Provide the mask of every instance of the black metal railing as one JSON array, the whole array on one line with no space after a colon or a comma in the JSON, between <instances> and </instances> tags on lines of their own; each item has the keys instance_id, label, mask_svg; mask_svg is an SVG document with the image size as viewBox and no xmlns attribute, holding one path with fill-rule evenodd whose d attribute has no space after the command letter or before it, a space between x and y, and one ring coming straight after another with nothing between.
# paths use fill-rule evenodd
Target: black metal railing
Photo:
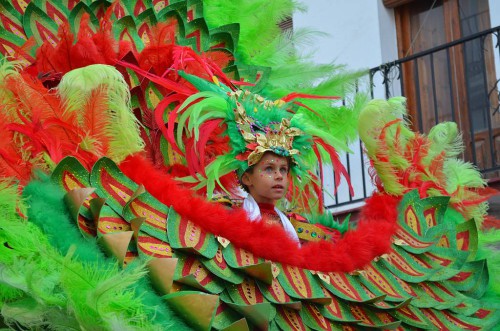
<instances>
[{"instance_id":1,"label":"black metal railing","mask_svg":"<svg viewBox=\"0 0 500 331\"><path fill-rule=\"evenodd\" d=\"M368 171L368 165L369 161L367 157L364 153L364 148L361 141L358 141L351 146L351 150L355 153L343 155L343 164L345 167L354 189L354 196L350 195L347 185L344 179L342 179L341 188L330 196L329 193L325 194L325 207L335 213L343 213L352 209L355 209L363 204L365 199L372 195L373 188L372 181ZM335 181L332 177L330 185L335 186Z\"/></svg>"},{"instance_id":2,"label":"black metal railing","mask_svg":"<svg viewBox=\"0 0 500 331\"><path fill-rule=\"evenodd\" d=\"M453 41L371 69L370 74L371 98L380 97L380 91L385 99L400 94L414 101L410 104L414 107L413 116L414 128L425 134L433 126L443 121L456 121L464 137L466 147L464 159L475 164L482 173L488 177L500 177L500 96L499 92L500 74L500 26ZM408 91L413 91L412 95L405 95ZM410 82L413 86L404 86ZM411 79L404 79L407 75Z\"/></svg>"},{"instance_id":3,"label":"black metal railing","mask_svg":"<svg viewBox=\"0 0 500 331\"><path fill-rule=\"evenodd\" d=\"M456 121L463 135L465 145L464 160L472 162L487 178L500 178L500 38L500 26L421 52L369 69L369 92L372 98L389 98L393 96L407 96L409 103L410 119L414 124L413 129L426 133L433 126L443 121ZM368 171L368 161L360 141L359 146L355 145L351 147L357 155L344 155L344 163L352 180L357 179L354 197L350 196L345 189L329 197L325 195L326 206L335 213L341 213L359 207L367 197L371 195L373 187ZM406 95L408 90L413 95Z\"/></svg>"}]
</instances>

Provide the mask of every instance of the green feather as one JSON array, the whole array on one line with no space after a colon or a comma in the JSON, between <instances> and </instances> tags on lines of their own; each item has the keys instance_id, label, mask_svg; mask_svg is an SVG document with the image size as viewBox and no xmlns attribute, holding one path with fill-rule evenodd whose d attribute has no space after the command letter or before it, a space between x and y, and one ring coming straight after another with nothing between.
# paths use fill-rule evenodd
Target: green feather
<instances>
[{"instance_id":1,"label":"green feather","mask_svg":"<svg viewBox=\"0 0 500 331\"><path fill-rule=\"evenodd\" d=\"M278 47L272 42L281 35L281 30L278 25L279 22L292 15L293 9L298 8L297 4L289 0L277 0L273 1L259 0L242 0L235 2L231 2L220 0L206 0L204 3L204 16L210 28L213 28L227 24L238 23L240 27L237 56L239 60L249 64L261 64L256 62L265 60L269 56L271 56Z\"/></svg>"},{"instance_id":2,"label":"green feather","mask_svg":"<svg viewBox=\"0 0 500 331\"><path fill-rule=\"evenodd\" d=\"M447 186L446 188L448 192L453 192L460 186L464 186L478 188L484 187L487 183L475 166L462 160L458 159L445 159L444 171L447 179Z\"/></svg>"},{"instance_id":3,"label":"green feather","mask_svg":"<svg viewBox=\"0 0 500 331\"><path fill-rule=\"evenodd\" d=\"M478 232L479 238L479 246L477 259L481 259L488 258L489 285L487 291L483 297L482 300L496 304L500 303L500 255L497 253L500 248L500 229L489 229L487 230Z\"/></svg>"},{"instance_id":4,"label":"green feather","mask_svg":"<svg viewBox=\"0 0 500 331\"><path fill-rule=\"evenodd\" d=\"M19 323L27 328L34 328L46 326L58 330L65 330L69 328L90 329L108 329L106 316L101 313L108 311L113 311L120 305L123 309L120 314L123 321L128 327L137 326L150 328L152 325L136 299L132 299L129 293L131 289L123 289L131 285L130 281L122 285L118 280L128 279L124 272L117 272L117 267L109 268L106 273L97 263L89 262L82 264L70 256L63 257L52 247L46 237L37 226L20 218L16 211L16 206L20 203L17 199L16 188L0 183L0 209L2 216L0 230L0 239L8 245L2 245L2 253L0 257L1 282L2 314L6 322ZM88 305L87 299L92 297L92 293L99 290L109 282L120 284L105 300L100 300L100 306ZM136 271L132 269L126 272L130 274L131 281L143 276L144 270ZM6 295L6 288L15 289L16 296ZM78 281L86 283L87 288L78 285ZM79 318L79 312L85 312L85 318ZM54 232L55 235L61 236L61 232Z\"/></svg>"},{"instance_id":5,"label":"green feather","mask_svg":"<svg viewBox=\"0 0 500 331\"><path fill-rule=\"evenodd\" d=\"M220 97L220 95L211 91L205 91L194 94L186 99L178 110L181 114L177 120L178 124L176 135L176 140L177 144L181 150L184 150L183 135L188 134L189 136L192 129L195 128L195 135L198 136L199 132L199 126L201 123L199 118L202 113L205 115L209 114L215 118L224 118L226 114L225 109L227 108L227 104L226 100ZM184 132L188 119L189 121L187 134ZM190 105L198 99L201 99L193 105Z\"/></svg>"},{"instance_id":6,"label":"green feather","mask_svg":"<svg viewBox=\"0 0 500 331\"><path fill-rule=\"evenodd\" d=\"M207 98L197 103L192 107L192 111L189 117L188 129L190 133L194 131L195 140L199 138L199 128L204 121L213 118L225 118L227 113L227 102L223 98L217 97L210 97L212 98Z\"/></svg>"},{"instance_id":7,"label":"green feather","mask_svg":"<svg viewBox=\"0 0 500 331\"><path fill-rule=\"evenodd\" d=\"M402 118L405 113L405 98L394 98L389 101L376 99L369 102L363 109L360 115L358 125L358 130L361 138L366 147L368 155L371 157L376 155L378 144L378 135L386 123L398 118ZM413 137L413 133L406 127L402 127L402 133L403 137ZM394 136L396 129L393 127L388 130L390 137Z\"/></svg>"},{"instance_id":8,"label":"green feather","mask_svg":"<svg viewBox=\"0 0 500 331\"><path fill-rule=\"evenodd\" d=\"M309 223L314 224L320 224L339 231L339 232L344 233L349 229L349 220L352 214L348 214L342 222L340 222L334 218L333 214L327 209L324 213L318 214L319 213L311 214L307 214L305 217Z\"/></svg>"},{"instance_id":9,"label":"green feather","mask_svg":"<svg viewBox=\"0 0 500 331\"><path fill-rule=\"evenodd\" d=\"M242 162L236 159L231 154L227 154L217 158L206 167L206 178L200 181L200 183L194 188L199 190L205 186L207 187L207 198L211 199L212 196L215 189L215 184L217 183L221 189L229 195L232 194L224 187L220 181L220 177L230 173L237 170L241 167Z\"/></svg>"},{"instance_id":10,"label":"green feather","mask_svg":"<svg viewBox=\"0 0 500 331\"><path fill-rule=\"evenodd\" d=\"M296 114L292 119L291 124L292 126L299 127L307 134L309 135L318 137L325 141L328 145L335 146L337 150L349 151L348 146L345 141L339 139L330 134L326 131L322 130L316 126L311 122L307 122L302 114Z\"/></svg>"},{"instance_id":11,"label":"green feather","mask_svg":"<svg viewBox=\"0 0 500 331\"><path fill-rule=\"evenodd\" d=\"M95 240L83 239L70 217L63 201L64 193L47 179L42 177L42 181L31 182L25 189L23 193L30 203L28 226L39 234L31 242L18 232L12 231L13 238L18 238L14 245L22 244L28 250L27 255L32 257L34 250L39 258L36 262L47 264L43 269L38 264L30 270L47 271L47 275L43 276L39 273L35 278L39 281L47 281L43 288L57 290L56 294L68 302L60 308L65 308L84 329L111 329L110 322L114 325L120 321L130 328L152 330L160 330L163 326L187 330L184 323L170 311L144 280L144 266L141 262L138 266L129 265L126 270L120 270L115 260L106 258L100 251ZM38 225L50 240L50 245L45 236L46 249L39 244L40 230L34 224ZM29 274L26 267L21 268L17 265L10 269L22 274ZM57 286L49 286L54 280L58 281ZM25 231L25 225L18 230Z\"/></svg>"},{"instance_id":12,"label":"green feather","mask_svg":"<svg viewBox=\"0 0 500 331\"><path fill-rule=\"evenodd\" d=\"M300 108L297 113L300 114L304 114L310 126L314 126L321 129L333 137L338 140L346 141L348 143L358 136L358 123L361 110L367 103L366 95L362 94L357 94L352 101L346 101L346 106L332 107L332 104L330 100L301 100L305 104L311 107L315 112L312 112L304 108ZM347 151L336 145L334 145L336 149Z\"/></svg>"},{"instance_id":13,"label":"green feather","mask_svg":"<svg viewBox=\"0 0 500 331\"><path fill-rule=\"evenodd\" d=\"M10 77L20 77L18 70L20 67L20 63L13 61L11 62L4 58L0 58L0 86L7 84L6 80ZM12 92L7 88L2 87L0 90L0 101L3 107L2 112L6 113L11 114L15 113L17 107L11 106L16 104L16 99Z\"/></svg>"},{"instance_id":14,"label":"green feather","mask_svg":"<svg viewBox=\"0 0 500 331\"><path fill-rule=\"evenodd\" d=\"M447 157L456 157L460 155L464 150L463 141L461 136L459 133L457 124L454 122L443 122L445 123L440 123L432 128L428 134L428 138L433 142L430 149L428 158L431 159L437 155L444 151Z\"/></svg>"},{"instance_id":15,"label":"green feather","mask_svg":"<svg viewBox=\"0 0 500 331\"><path fill-rule=\"evenodd\" d=\"M382 141L379 135L386 124L396 119L401 119L405 112L405 98L394 98L389 100L372 100L364 107L359 117L358 128L361 139L365 146L367 154L373 162L374 167L377 171L377 175L383 183L385 191L391 194L400 195L404 193L405 187L398 180L398 171L409 167L409 162L404 155L403 151L395 148L394 141L397 130L397 124L386 128L386 138ZM405 147L409 139L415 135L405 125L400 125L400 140L401 148ZM378 154L388 155L390 159L389 162L379 162Z\"/></svg>"},{"instance_id":16,"label":"green feather","mask_svg":"<svg viewBox=\"0 0 500 331\"><path fill-rule=\"evenodd\" d=\"M223 97L227 95L227 91L228 92L232 91L228 87L221 83L215 84L197 76L185 73L184 71L178 71L177 73L182 77L194 86L198 91L203 92L212 92L216 94L216 96Z\"/></svg>"}]
</instances>

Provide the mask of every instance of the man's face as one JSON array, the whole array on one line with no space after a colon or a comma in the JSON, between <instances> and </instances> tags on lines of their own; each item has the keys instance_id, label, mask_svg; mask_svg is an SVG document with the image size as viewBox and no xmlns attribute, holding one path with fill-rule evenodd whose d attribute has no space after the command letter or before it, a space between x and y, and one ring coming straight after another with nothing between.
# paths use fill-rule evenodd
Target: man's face
<instances>
[{"instance_id":1,"label":"man's face","mask_svg":"<svg viewBox=\"0 0 500 331\"><path fill-rule=\"evenodd\" d=\"M259 162L254 166L253 171L244 173L242 177L242 181L248 188L249 192L258 203L269 203L274 204L286 194L289 180L288 176L289 170L289 163L287 158L273 153L265 153Z\"/></svg>"}]
</instances>

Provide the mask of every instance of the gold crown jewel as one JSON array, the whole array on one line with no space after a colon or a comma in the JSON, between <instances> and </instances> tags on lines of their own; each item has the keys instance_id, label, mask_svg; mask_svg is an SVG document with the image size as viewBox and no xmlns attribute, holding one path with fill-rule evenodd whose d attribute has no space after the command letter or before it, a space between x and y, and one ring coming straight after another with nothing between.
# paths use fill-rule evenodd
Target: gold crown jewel
<instances>
[{"instance_id":1,"label":"gold crown jewel","mask_svg":"<svg viewBox=\"0 0 500 331\"><path fill-rule=\"evenodd\" d=\"M248 162L249 167L259 162L264 153L269 151L281 156L290 157L295 164L295 160L291 156L299 154L298 150L293 148L293 141L294 137L304 134L299 128L291 127L290 119L284 118L279 122L270 122L265 126L252 117L247 115L244 106L238 100L239 97L246 98L251 95L252 100L256 105L253 110L256 112L263 108L265 109L259 111L273 111L274 107L283 105L283 100L278 100L274 102L265 99L261 96L257 95L252 95L247 91L237 91L232 93L232 97L236 97L236 108L234 109L235 121L242 136L246 143L247 152L243 153Z\"/></svg>"}]
</instances>

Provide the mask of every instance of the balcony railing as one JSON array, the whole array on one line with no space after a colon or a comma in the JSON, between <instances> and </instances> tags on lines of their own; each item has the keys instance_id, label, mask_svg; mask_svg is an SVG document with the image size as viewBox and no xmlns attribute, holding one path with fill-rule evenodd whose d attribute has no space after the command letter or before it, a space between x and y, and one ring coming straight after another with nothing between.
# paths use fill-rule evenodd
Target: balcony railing
<instances>
[{"instance_id":1,"label":"balcony railing","mask_svg":"<svg viewBox=\"0 0 500 331\"><path fill-rule=\"evenodd\" d=\"M500 76L500 26L427 50L371 69L369 75L368 90L372 98L389 98L393 96L406 96L408 100L409 119L413 124L413 129L425 133L433 126L444 121L453 121L457 123L463 136L465 148L463 159L476 165L486 178L500 178L500 96L499 92ZM363 204L364 199L371 195L373 188L368 171L368 160L362 152L362 145L359 143L350 147L355 153L344 157L344 161L353 182L355 196L350 198L346 186L341 188L334 196L325 195L326 205L334 212L340 212L358 207ZM328 174L324 177L328 192L328 182L333 183L333 179Z\"/></svg>"},{"instance_id":2,"label":"balcony railing","mask_svg":"<svg viewBox=\"0 0 500 331\"><path fill-rule=\"evenodd\" d=\"M388 98L395 95L405 95L406 91L414 91L414 95L406 97L413 99L414 111L414 128L425 133L433 126L445 120L457 122L464 136L466 147L464 159L475 164L484 175L492 173L497 175L500 168L500 114L499 107L500 49L499 40L500 30L499 26L413 55L393 62L384 64L370 70L371 93L372 97L377 97L377 87L383 86L383 97ZM405 87L404 74L412 76L412 88ZM457 82L464 85L457 87Z\"/></svg>"}]
</instances>

